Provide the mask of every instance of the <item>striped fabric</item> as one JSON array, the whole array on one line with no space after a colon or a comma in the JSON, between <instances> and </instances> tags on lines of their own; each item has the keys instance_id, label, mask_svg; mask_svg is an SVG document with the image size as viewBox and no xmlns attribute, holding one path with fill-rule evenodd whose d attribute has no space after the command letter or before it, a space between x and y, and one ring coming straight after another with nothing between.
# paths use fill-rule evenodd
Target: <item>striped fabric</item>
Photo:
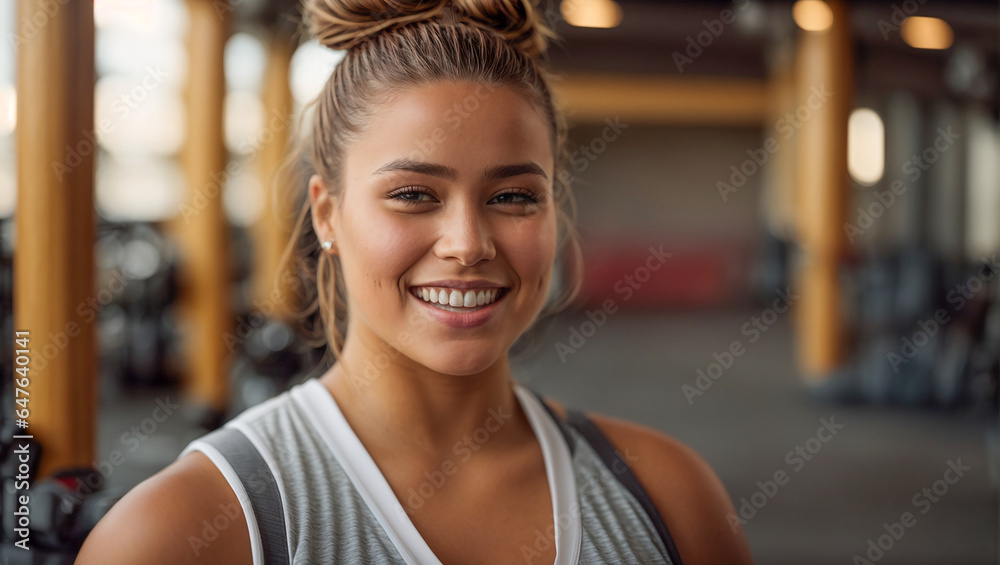
<instances>
[{"instance_id":1,"label":"striped fabric","mask_svg":"<svg viewBox=\"0 0 1000 565\"><path fill-rule=\"evenodd\" d=\"M254 565L293 565L345 563L440 565L415 530L393 529L400 522L379 509L385 507L384 493L373 492L368 481L354 473L355 461L338 459L338 449L331 449L331 441L361 444L348 427L332 428L354 437L334 437L327 415L317 413L317 406L339 413L332 396L320 382L311 379L239 415L223 427L190 443L179 457L196 450L205 453L222 472L238 496L250 531ZM540 414L533 423L551 428L568 451L539 439L545 456L562 449L571 465L555 481L576 486L569 511L562 516L554 539L535 539L541 549L551 542L558 548L557 564L681 564L669 534L645 492L597 428L580 412L568 410L566 422L558 419L537 393L515 384L521 404L527 415ZM520 555L511 555L510 562L540 565L533 547L522 547ZM388 504L399 505L394 496ZM579 536L569 534L574 527Z\"/></svg>"}]
</instances>

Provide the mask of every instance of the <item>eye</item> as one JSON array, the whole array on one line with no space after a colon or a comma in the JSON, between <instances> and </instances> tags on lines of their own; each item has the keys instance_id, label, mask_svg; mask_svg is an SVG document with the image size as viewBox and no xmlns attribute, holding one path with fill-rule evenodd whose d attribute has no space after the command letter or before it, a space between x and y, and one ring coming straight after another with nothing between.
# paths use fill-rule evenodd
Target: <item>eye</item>
<instances>
[{"instance_id":1,"label":"eye","mask_svg":"<svg viewBox=\"0 0 1000 565\"><path fill-rule=\"evenodd\" d=\"M433 201L433 196L428 192L424 190L420 190L415 187L404 187L389 194L388 198L400 201L409 205L415 205L420 203ZM427 199L423 199L422 197L427 197Z\"/></svg>"},{"instance_id":2,"label":"eye","mask_svg":"<svg viewBox=\"0 0 1000 565\"><path fill-rule=\"evenodd\" d=\"M525 189L515 189L496 195L489 202L495 202L502 206L520 206L525 207L540 203L540 200L532 191ZM404 203L408 205L416 205L437 201L431 192L416 187L409 186L398 189L386 196L392 200L396 200Z\"/></svg>"},{"instance_id":3,"label":"eye","mask_svg":"<svg viewBox=\"0 0 1000 565\"><path fill-rule=\"evenodd\" d=\"M540 201L530 190L522 189L518 189L506 192L496 195L493 200L500 200L499 204L507 206L516 205L526 206L529 205L536 204Z\"/></svg>"}]
</instances>

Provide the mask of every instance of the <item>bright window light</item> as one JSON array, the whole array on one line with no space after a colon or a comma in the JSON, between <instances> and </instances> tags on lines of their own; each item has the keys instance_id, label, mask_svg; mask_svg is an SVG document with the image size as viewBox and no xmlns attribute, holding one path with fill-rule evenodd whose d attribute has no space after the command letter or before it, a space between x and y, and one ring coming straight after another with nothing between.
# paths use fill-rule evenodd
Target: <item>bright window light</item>
<instances>
[{"instance_id":1,"label":"bright window light","mask_svg":"<svg viewBox=\"0 0 1000 565\"><path fill-rule=\"evenodd\" d=\"M878 182L883 177L885 165L885 135L883 121L875 111L869 108L857 108L851 113L848 124L848 169L851 176L858 183L865 186L871 186Z\"/></svg>"},{"instance_id":2,"label":"bright window light","mask_svg":"<svg viewBox=\"0 0 1000 565\"><path fill-rule=\"evenodd\" d=\"M0 85L0 136L7 135L14 132L16 125L16 109L17 105L16 98L16 91L13 85Z\"/></svg>"},{"instance_id":3,"label":"bright window light","mask_svg":"<svg viewBox=\"0 0 1000 565\"><path fill-rule=\"evenodd\" d=\"M290 65L290 78L292 93L296 103L300 106L310 103L319 95L332 73L336 65L344 56L346 52L329 49L314 39L301 44L293 55Z\"/></svg>"}]
</instances>

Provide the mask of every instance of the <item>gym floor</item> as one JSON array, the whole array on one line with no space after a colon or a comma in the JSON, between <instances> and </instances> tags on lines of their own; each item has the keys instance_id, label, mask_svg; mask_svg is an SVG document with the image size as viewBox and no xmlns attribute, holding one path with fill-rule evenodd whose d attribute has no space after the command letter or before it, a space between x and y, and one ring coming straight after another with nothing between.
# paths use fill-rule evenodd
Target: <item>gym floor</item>
<instances>
[{"instance_id":1,"label":"gym floor","mask_svg":"<svg viewBox=\"0 0 1000 565\"><path fill-rule=\"evenodd\" d=\"M947 412L887 407L826 405L811 400L796 372L790 320L780 319L753 344L739 330L754 314L753 310L646 315L618 312L562 362L554 346L588 318L576 315L557 318L531 353L514 361L515 373L522 383L572 406L638 422L662 430L693 447L715 468L736 506L757 510L744 525L757 564L854 563L856 555L870 560L869 547L908 511L916 522L896 529L898 540L882 537L883 552L878 564L985 564L998 562L998 540L996 412L970 408ZM159 423L151 419L156 406L181 399L177 391L151 391L105 405L100 422L99 468L104 470L109 488L128 489L170 463L189 441L204 433L192 425L181 408ZM747 349L703 394L688 401L681 387L696 386L697 370L705 368L736 339ZM826 421L837 434L818 433ZM777 474L784 484L767 485ZM948 467L966 468L960 477Z\"/></svg>"}]
</instances>

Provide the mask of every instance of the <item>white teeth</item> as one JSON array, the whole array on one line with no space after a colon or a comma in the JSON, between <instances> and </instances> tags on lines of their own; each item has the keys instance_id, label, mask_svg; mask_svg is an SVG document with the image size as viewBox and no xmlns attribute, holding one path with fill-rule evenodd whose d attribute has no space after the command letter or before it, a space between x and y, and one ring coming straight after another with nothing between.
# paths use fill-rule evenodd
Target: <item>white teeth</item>
<instances>
[{"instance_id":1,"label":"white teeth","mask_svg":"<svg viewBox=\"0 0 1000 565\"><path fill-rule=\"evenodd\" d=\"M416 294L425 301L434 304L458 308L473 308L490 304L495 301L499 294L499 289L462 291L443 288L418 287Z\"/></svg>"}]
</instances>

